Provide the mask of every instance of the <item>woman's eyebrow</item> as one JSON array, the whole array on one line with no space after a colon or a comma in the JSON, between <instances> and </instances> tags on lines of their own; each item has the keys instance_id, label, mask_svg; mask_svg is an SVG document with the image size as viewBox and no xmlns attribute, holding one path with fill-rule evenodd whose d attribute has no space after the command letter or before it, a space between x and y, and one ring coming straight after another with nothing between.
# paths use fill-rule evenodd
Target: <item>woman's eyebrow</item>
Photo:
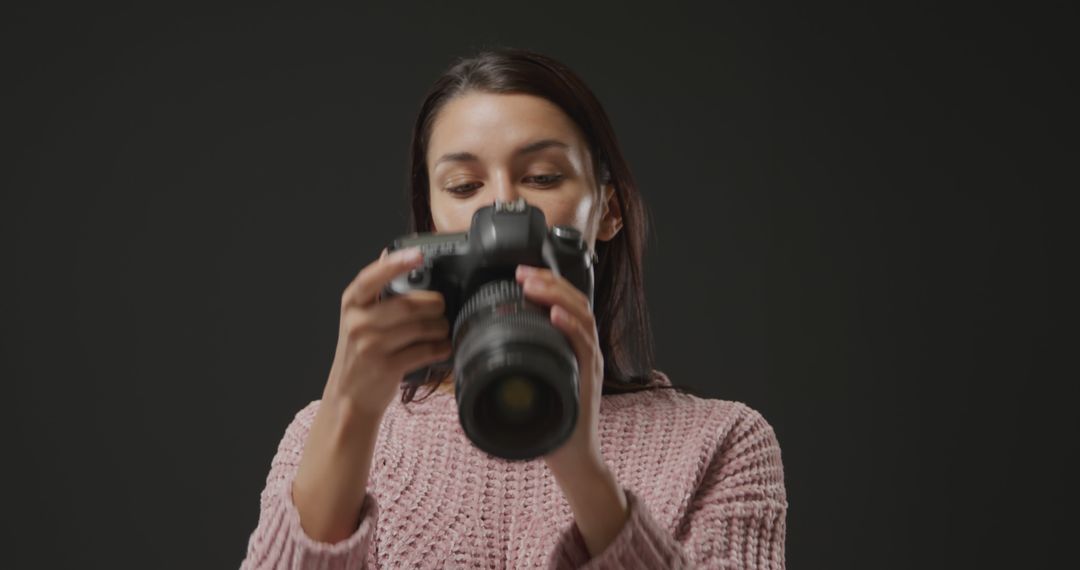
<instances>
[{"instance_id":1,"label":"woman's eyebrow","mask_svg":"<svg viewBox=\"0 0 1080 570\"><path fill-rule=\"evenodd\" d=\"M540 151L548 148L555 147L569 149L569 145L556 139L542 139L525 145L514 152L515 157ZM451 161L456 162L473 162L478 160L477 156L469 152L446 153L436 161L434 167L443 162Z\"/></svg>"},{"instance_id":2,"label":"woman's eyebrow","mask_svg":"<svg viewBox=\"0 0 1080 570\"><path fill-rule=\"evenodd\" d=\"M564 149L569 149L569 145L561 141L554 139L542 139L528 144L515 151L514 155L515 157L531 153L538 152L547 148L556 147Z\"/></svg>"}]
</instances>

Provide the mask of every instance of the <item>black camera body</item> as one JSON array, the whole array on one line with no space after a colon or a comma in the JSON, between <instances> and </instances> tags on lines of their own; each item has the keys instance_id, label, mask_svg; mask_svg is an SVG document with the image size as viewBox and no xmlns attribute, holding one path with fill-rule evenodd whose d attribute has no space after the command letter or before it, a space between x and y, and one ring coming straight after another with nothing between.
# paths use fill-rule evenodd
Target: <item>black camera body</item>
<instances>
[{"instance_id":1,"label":"black camera body","mask_svg":"<svg viewBox=\"0 0 1080 570\"><path fill-rule=\"evenodd\" d=\"M545 267L563 277L586 295L592 305L594 283L593 259L578 229L557 224L549 230L543 212L519 199L514 202L496 202L475 212L468 233L416 233L393 240L390 251L416 246L423 251L423 265L389 282L382 296L400 295L415 290L438 290L445 299L445 316L452 325L452 354L447 360L409 373L404 381L421 382L432 372L454 371L455 392L462 429L478 448L505 459L531 459L551 451L568 438L578 418L578 369L575 354L566 337L550 323L549 308L526 300L514 276L518 264Z\"/></svg>"}]
</instances>

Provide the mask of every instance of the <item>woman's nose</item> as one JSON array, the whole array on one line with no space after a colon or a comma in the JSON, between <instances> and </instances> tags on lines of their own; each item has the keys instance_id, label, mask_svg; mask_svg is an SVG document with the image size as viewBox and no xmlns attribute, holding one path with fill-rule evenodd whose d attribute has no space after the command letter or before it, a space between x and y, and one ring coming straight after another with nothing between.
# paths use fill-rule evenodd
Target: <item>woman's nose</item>
<instances>
[{"instance_id":1,"label":"woman's nose","mask_svg":"<svg viewBox=\"0 0 1080 570\"><path fill-rule=\"evenodd\" d=\"M512 179L506 176L501 176L492 181L495 187L495 198L500 201L509 202L515 201L519 198L520 194Z\"/></svg>"}]
</instances>

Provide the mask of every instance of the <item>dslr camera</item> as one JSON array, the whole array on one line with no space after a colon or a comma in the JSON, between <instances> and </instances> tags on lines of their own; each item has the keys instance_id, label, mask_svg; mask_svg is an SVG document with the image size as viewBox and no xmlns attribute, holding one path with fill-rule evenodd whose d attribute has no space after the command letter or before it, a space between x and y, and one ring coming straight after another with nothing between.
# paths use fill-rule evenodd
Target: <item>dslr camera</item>
<instances>
[{"instance_id":1,"label":"dslr camera","mask_svg":"<svg viewBox=\"0 0 1080 570\"><path fill-rule=\"evenodd\" d=\"M466 435L480 450L505 459L522 460L535 458L557 448L568 438L577 422L579 373L575 354L566 336L551 324L549 308L527 300L515 278L516 265L523 264L548 268L557 275L561 275L586 295L592 306L594 282L593 259L578 229L558 224L548 229L543 212L520 198L512 203L499 201L475 211L468 232L448 233L414 233L394 240L388 251L416 246L423 250L423 265L389 282L381 294L385 297L417 290L435 290L445 296L445 316L451 325L452 354L448 359L408 373L405 382L422 382L432 374L442 377L452 369L460 423Z\"/></svg>"}]
</instances>

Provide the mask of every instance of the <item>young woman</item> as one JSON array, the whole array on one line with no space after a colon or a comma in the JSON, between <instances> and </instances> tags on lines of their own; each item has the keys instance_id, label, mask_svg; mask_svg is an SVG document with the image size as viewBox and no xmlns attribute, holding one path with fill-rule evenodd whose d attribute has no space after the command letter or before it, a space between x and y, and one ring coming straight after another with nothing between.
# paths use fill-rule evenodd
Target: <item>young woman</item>
<instances>
[{"instance_id":1,"label":"young woman","mask_svg":"<svg viewBox=\"0 0 1080 570\"><path fill-rule=\"evenodd\" d=\"M286 429L262 493L260 521L251 536L242 568L480 567L639 568L783 568L787 502L779 447L773 431L760 414L742 403L698 398L672 389L665 375L653 369L651 337L641 277L646 213L605 112L581 79L559 62L529 51L503 48L459 61L436 82L420 110L413 134L410 189L413 232L465 232L477 208L520 198L542 210L549 225L562 224L579 228L596 259L594 306L571 283L543 268L520 266L516 277L528 299L550 308L551 323L569 339L580 367L580 416L570 439L540 460L516 462L494 458L472 446L460 427L450 377L430 378L421 398L400 382L407 372L448 358L451 348L441 294L424 290L379 301L379 291L388 281L422 263L414 250L384 254L362 270L343 292L337 350L322 397L303 408Z\"/></svg>"}]
</instances>

